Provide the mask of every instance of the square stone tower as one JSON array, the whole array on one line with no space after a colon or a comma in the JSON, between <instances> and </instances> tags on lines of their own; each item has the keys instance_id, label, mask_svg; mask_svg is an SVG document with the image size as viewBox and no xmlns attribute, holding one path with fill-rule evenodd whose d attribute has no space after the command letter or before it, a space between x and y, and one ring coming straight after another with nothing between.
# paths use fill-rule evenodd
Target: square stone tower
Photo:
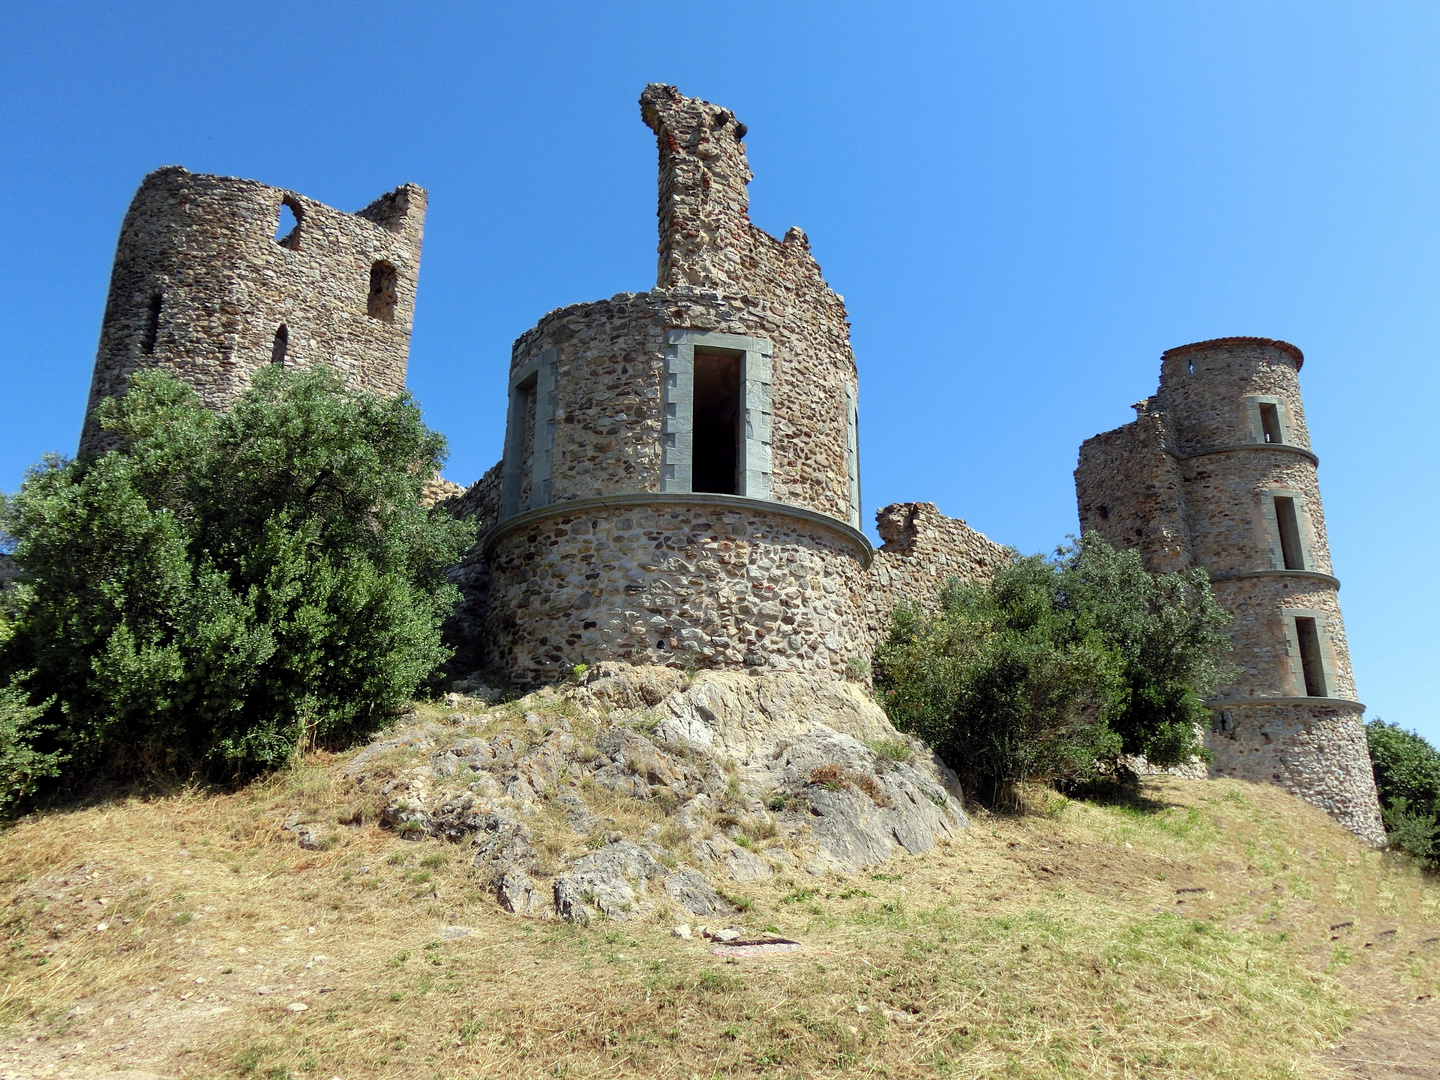
<instances>
[{"instance_id":1,"label":"square stone tower","mask_svg":"<svg viewBox=\"0 0 1440 1080\"><path fill-rule=\"evenodd\" d=\"M1333 574L1317 477L1318 458L1312 451L1297 377L1304 357L1293 344L1240 336L1181 346L1164 353L1158 394L1136 405L1137 420L1084 442L1075 474L1081 529L1097 532L1117 547L1138 549L1152 573L1205 568L1219 602L1231 613L1236 677L1209 704L1213 720L1207 739L1217 774L1279 784L1324 809L1367 842L1383 847L1385 838L1338 599L1339 581Z\"/></svg>"}]
</instances>

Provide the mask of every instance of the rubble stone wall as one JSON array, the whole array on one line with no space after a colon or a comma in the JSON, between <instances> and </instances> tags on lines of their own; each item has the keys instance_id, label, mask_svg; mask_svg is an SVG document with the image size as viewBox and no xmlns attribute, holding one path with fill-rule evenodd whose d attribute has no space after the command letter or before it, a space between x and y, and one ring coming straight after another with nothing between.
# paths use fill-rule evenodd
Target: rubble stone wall
<instances>
[{"instance_id":1,"label":"rubble stone wall","mask_svg":"<svg viewBox=\"0 0 1440 1080\"><path fill-rule=\"evenodd\" d=\"M134 197L121 227L80 446L81 453L101 451L111 444L90 417L98 401L124 392L128 376L143 369L163 368L193 387L207 406L223 409L233 402L258 368L279 358L286 366L332 363L360 386L390 394L404 389L426 203L425 189L407 183L355 214L343 213L308 198L249 180L191 173L175 165L148 174ZM289 206L299 223L287 236L275 237L282 206Z\"/></svg>"},{"instance_id":2,"label":"rubble stone wall","mask_svg":"<svg viewBox=\"0 0 1440 1080\"><path fill-rule=\"evenodd\" d=\"M624 499L557 504L508 520L487 540L485 560L489 568L489 598L483 652L490 662L532 685L565 676L575 664L609 660L688 667L742 667L845 675L851 658L869 654L862 615L870 550L862 534L825 518L735 497L699 495Z\"/></svg>"},{"instance_id":3,"label":"rubble stone wall","mask_svg":"<svg viewBox=\"0 0 1440 1080\"><path fill-rule=\"evenodd\" d=\"M941 588L951 576L970 583L985 582L998 568L1011 562L1015 551L996 543L970 527L964 521L944 516L932 503L898 503L886 507L877 513L877 528L883 542L871 567L869 592L865 602L867 633L872 644L884 636L889 615L902 601L932 607Z\"/></svg>"},{"instance_id":4,"label":"rubble stone wall","mask_svg":"<svg viewBox=\"0 0 1440 1080\"><path fill-rule=\"evenodd\" d=\"M1215 775L1281 786L1331 814L1340 823L1376 847L1386 843L1360 707L1341 702L1295 700L1217 709L1214 724L1206 742L1214 757L1212 770Z\"/></svg>"}]
</instances>

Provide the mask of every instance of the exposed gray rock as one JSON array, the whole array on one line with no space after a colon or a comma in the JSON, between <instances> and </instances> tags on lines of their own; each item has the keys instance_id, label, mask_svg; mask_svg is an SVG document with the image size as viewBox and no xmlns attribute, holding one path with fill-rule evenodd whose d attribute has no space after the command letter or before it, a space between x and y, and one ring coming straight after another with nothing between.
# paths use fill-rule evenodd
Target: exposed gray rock
<instances>
[{"instance_id":1,"label":"exposed gray rock","mask_svg":"<svg viewBox=\"0 0 1440 1080\"><path fill-rule=\"evenodd\" d=\"M588 921L593 915L592 907L612 920L622 921L647 915L655 908L648 898L650 880L666 877L666 871L650 854L633 842L620 839L600 850L577 859L568 870L556 877L554 885L554 904L557 914L573 921Z\"/></svg>"},{"instance_id":2,"label":"exposed gray rock","mask_svg":"<svg viewBox=\"0 0 1440 1080\"><path fill-rule=\"evenodd\" d=\"M691 869L684 869L669 875L664 882L665 891L674 900L694 916L709 916L734 911L733 907L719 896L698 871Z\"/></svg>"},{"instance_id":3,"label":"exposed gray rock","mask_svg":"<svg viewBox=\"0 0 1440 1080\"><path fill-rule=\"evenodd\" d=\"M666 898L699 918L732 910L713 885L760 881L781 870L849 874L904 852L920 853L967 825L954 777L922 745L897 733L873 700L858 687L796 673L703 672L698 675L606 663L589 673L584 685L560 691L573 703L556 710L557 692L541 691L520 726L502 724L485 733L490 717L464 717L454 726L428 721L401 730L359 752L346 773L363 786L377 784L388 801L381 819L404 836L471 844L474 860L504 909L518 914L633 919L647 916ZM607 828L607 847L577 856L553 879L541 871L528 824L548 808L559 812L576 835L593 836ZM629 838L586 801L589 783L613 795L644 800L673 816ZM420 759L397 775L376 769L377 759L395 751ZM688 864L669 872L658 860L671 858L662 844L678 846ZM575 735L566 713L585 719L585 745Z\"/></svg>"}]
</instances>

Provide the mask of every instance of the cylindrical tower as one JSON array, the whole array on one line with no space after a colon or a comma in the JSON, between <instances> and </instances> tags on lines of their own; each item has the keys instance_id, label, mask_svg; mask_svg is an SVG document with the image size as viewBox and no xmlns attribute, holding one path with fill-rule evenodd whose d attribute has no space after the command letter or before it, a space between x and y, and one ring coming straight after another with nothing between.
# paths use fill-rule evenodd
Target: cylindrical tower
<instances>
[{"instance_id":1,"label":"cylindrical tower","mask_svg":"<svg viewBox=\"0 0 1440 1080\"><path fill-rule=\"evenodd\" d=\"M1289 343L1256 338L1227 338L1179 347L1164 353L1157 406L1181 470L1191 563L1208 569L1217 599L1235 617L1231 630L1237 674L1211 704L1214 718L1210 741L1216 773L1278 783L1326 809L1359 835L1377 843L1384 838L1338 598L1339 582L1333 573L1317 476L1317 458L1311 449L1298 380L1303 354Z\"/></svg>"},{"instance_id":2,"label":"cylindrical tower","mask_svg":"<svg viewBox=\"0 0 1440 1080\"><path fill-rule=\"evenodd\" d=\"M258 367L273 362L294 365L329 362L365 387L392 394L404 389L426 203L425 189L406 184L351 215L298 195L249 180L192 173L173 165L148 174L134 197L121 227L80 446L81 453L104 451L110 443L90 415L100 400L123 393L131 373L161 367L192 386L208 406L224 409L236 399Z\"/></svg>"},{"instance_id":3,"label":"cylindrical tower","mask_svg":"<svg viewBox=\"0 0 1440 1080\"><path fill-rule=\"evenodd\" d=\"M658 289L553 311L513 346L498 522L483 541L489 575L482 649L487 661L534 683L555 677L571 665L615 658L640 663L842 670L865 650L863 607L872 548L860 532L856 370L843 303L824 283L803 233L794 228L778 241L748 223L744 129L728 111L653 85L642 95L642 117L657 135L661 158L660 265Z\"/></svg>"}]
</instances>

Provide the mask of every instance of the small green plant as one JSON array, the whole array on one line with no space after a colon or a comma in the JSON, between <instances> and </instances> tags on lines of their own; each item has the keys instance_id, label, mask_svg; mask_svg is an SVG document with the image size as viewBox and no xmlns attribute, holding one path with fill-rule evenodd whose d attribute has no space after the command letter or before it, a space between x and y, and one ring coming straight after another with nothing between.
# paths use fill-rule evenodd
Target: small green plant
<instances>
[{"instance_id":1,"label":"small green plant","mask_svg":"<svg viewBox=\"0 0 1440 1080\"><path fill-rule=\"evenodd\" d=\"M589 665L582 663L577 663L572 666L570 674L570 680L577 684L583 682L585 676L589 669Z\"/></svg>"},{"instance_id":2,"label":"small green plant","mask_svg":"<svg viewBox=\"0 0 1440 1080\"><path fill-rule=\"evenodd\" d=\"M783 904L801 903L812 899L818 895L818 890L812 888L796 887L780 898L779 902Z\"/></svg>"},{"instance_id":3,"label":"small green plant","mask_svg":"<svg viewBox=\"0 0 1440 1080\"><path fill-rule=\"evenodd\" d=\"M386 966L393 968L400 968L407 962L410 957L410 952L406 950L397 954L386 961Z\"/></svg>"},{"instance_id":4,"label":"small green plant","mask_svg":"<svg viewBox=\"0 0 1440 1080\"><path fill-rule=\"evenodd\" d=\"M914 747L908 742L896 739L881 739L868 744L870 748L881 760L896 763L908 763L913 761L915 757Z\"/></svg>"},{"instance_id":5,"label":"small green plant","mask_svg":"<svg viewBox=\"0 0 1440 1080\"><path fill-rule=\"evenodd\" d=\"M858 655L852 655L845 660L844 677L849 681L864 684L870 683L871 675L871 666L867 659Z\"/></svg>"}]
</instances>

